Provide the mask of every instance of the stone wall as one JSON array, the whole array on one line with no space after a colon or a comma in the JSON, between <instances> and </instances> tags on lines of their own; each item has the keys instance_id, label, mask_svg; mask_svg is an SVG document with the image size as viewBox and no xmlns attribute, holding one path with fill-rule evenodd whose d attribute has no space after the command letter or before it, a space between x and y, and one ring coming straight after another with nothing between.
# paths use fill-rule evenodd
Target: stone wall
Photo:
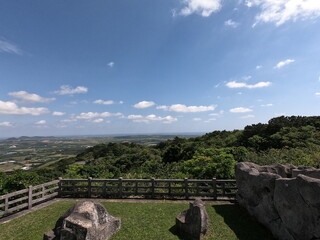
<instances>
[{"instance_id":1,"label":"stone wall","mask_svg":"<svg viewBox=\"0 0 320 240\"><path fill-rule=\"evenodd\" d=\"M261 166L247 162L237 163L236 170L236 177L238 189L237 198L239 204L243 207L258 221L268 228L276 238L283 240L311 240L320 239L320 170L310 167L298 167L291 165L284 165L276 164L268 166Z\"/></svg>"}]
</instances>

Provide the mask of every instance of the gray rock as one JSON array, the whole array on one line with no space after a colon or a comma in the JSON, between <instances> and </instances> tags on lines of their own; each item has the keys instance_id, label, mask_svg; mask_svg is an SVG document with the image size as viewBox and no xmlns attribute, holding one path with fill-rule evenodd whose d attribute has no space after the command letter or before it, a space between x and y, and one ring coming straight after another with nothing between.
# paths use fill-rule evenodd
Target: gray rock
<instances>
[{"instance_id":1,"label":"gray rock","mask_svg":"<svg viewBox=\"0 0 320 240\"><path fill-rule=\"evenodd\" d=\"M283 240L303 240L320 239L320 179L313 178L307 176L318 176L320 170L309 167L276 164L268 166L261 166L251 163L243 162L236 165L236 177L238 189L237 198L239 204L243 207L258 221L267 227L273 234L277 238Z\"/></svg>"},{"instance_id":2,"label":"gray rock","mask_svg":"<svg viewBox=\"0 0 320 240\"><path fill-rule=\"evenodd\" d=\"M274 203L284 226L290 233L293 237L293 239L305 240L312 239L320 239L320 180L312 178L302 175L298 175L297 178L289 179L280 179L276 181L276 184L274 196Z\"/></svg>"},{"instance_id":3,"label":"gray rock","mask_svg":"<svg viewBox=\"0 0 320 240\"><path fill-rule=\"evenodd\" d=\"M296 177L300 174L314 178L320 179L320 170L318 169L316 169L312 167L305 167L303 168L299 167L301 168L298 167L297 169L293 169L292 173L292 177Z\"/></svg>"},{"instance_id":4,"label":"gray rock","mask_svg":"<svg viewBox=\"0 0 320 240\"><path fill-rule=\"evenodd\" d=\"M184 239L193 240L198 240L202 238L206 233L208 229L209 223L209 218L205 208L203 200L197 199L194 202L190 203L190 205L189 209L182 212L176 217L176 229L179 235L184 237Z\"/></svg>"},{"instance_id":5,"label":"gray rock","mask_svg":"<svg viewBox=\"0 0 320 240\"><path fill-rule=\"evenodd\" d=\"M62 215L58 220L54 229L44 234L44 240L105 240L109 239L112 235L120 229L121 222L119 218L116 218L110 215L104 207L100 203L92 201L83 201L76 204Z\"/></svg>"}]
</instances>

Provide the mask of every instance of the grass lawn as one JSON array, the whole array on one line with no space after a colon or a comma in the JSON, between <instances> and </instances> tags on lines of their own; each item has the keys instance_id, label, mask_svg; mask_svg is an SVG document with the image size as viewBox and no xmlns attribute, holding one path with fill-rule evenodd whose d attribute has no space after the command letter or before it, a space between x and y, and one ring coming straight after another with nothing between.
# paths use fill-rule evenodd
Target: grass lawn
<instances>
[{"instance_id":1,"label":"grass lawn","mask_svg":"<svg viewBox=\"0 0 320 240\"><path fill-rule=\"evenodd\" d=\"M113 216L120 217L122 222L120 231L110 239L115 240L178 240L180 238L174 234L175 216L180 212L188 208L188 204L180 203L142 203L114 202L101 202ZM235 239L250 240L262 240L273 239L271 235L260 225L252 220L242 209L235 205L211 205L207 204L206 206L210 219L210 229L205 239L210 240L231 240ZM0 240L43 240L43 233L53 228L57 220L66 210L72 206L75 202L65 201L62 201L51 204L51 205L11 221L0 225Z\"/></svg>"}]
</instances>

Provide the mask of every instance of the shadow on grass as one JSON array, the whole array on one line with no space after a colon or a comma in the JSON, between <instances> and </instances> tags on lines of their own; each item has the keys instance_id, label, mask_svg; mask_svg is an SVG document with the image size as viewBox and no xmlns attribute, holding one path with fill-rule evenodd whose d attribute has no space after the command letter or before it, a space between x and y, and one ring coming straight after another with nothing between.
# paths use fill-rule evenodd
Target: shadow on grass
<instances>
[{"instance_id":1,"label":"shadow on grass","mask_svg":"<svg viewBox=\"0 0 320 240\"><path fill-rule=\"evenodd\" d=\"M171 233L179 238L179 240L184 240L184 239L179 233L177 230L176 225L175 225L173 226L168 230L171 232Z\"/></svg>"},{"instance_id":2,"label":"shadow on grass","mask_svg":"<svg viewBox=\"0 0 320 240\"><path fill-rule=\"evenodd\" d=\"M223 217L224 221L236 235L239 240L272 240L274 239L271 233L263 226L254 220L245 210L241 208L237 205L212 205L213 208L217 214Z\"/></svg>"}]
</instances>

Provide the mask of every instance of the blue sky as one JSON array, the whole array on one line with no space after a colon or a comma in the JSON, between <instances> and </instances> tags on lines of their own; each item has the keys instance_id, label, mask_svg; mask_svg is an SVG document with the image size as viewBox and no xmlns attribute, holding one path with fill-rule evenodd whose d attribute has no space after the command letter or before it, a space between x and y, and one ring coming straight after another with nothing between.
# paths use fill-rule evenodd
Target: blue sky
<instances>
[{"instance_id":1,"label":"blue sky","mask_svg":"<svg viewBox=\"0 0 320 240\"><path fill-rule=\"evenodd\" d=\"M0 7L0 137L47 135L118 134L188 132L210 132L216 130L242 129L246 125L261 122L266 122L271 118L282 115L320 115L320 0L314 0L147 0L92 0L53 0L2 0Z\"/></svg>"}]
</instances>

